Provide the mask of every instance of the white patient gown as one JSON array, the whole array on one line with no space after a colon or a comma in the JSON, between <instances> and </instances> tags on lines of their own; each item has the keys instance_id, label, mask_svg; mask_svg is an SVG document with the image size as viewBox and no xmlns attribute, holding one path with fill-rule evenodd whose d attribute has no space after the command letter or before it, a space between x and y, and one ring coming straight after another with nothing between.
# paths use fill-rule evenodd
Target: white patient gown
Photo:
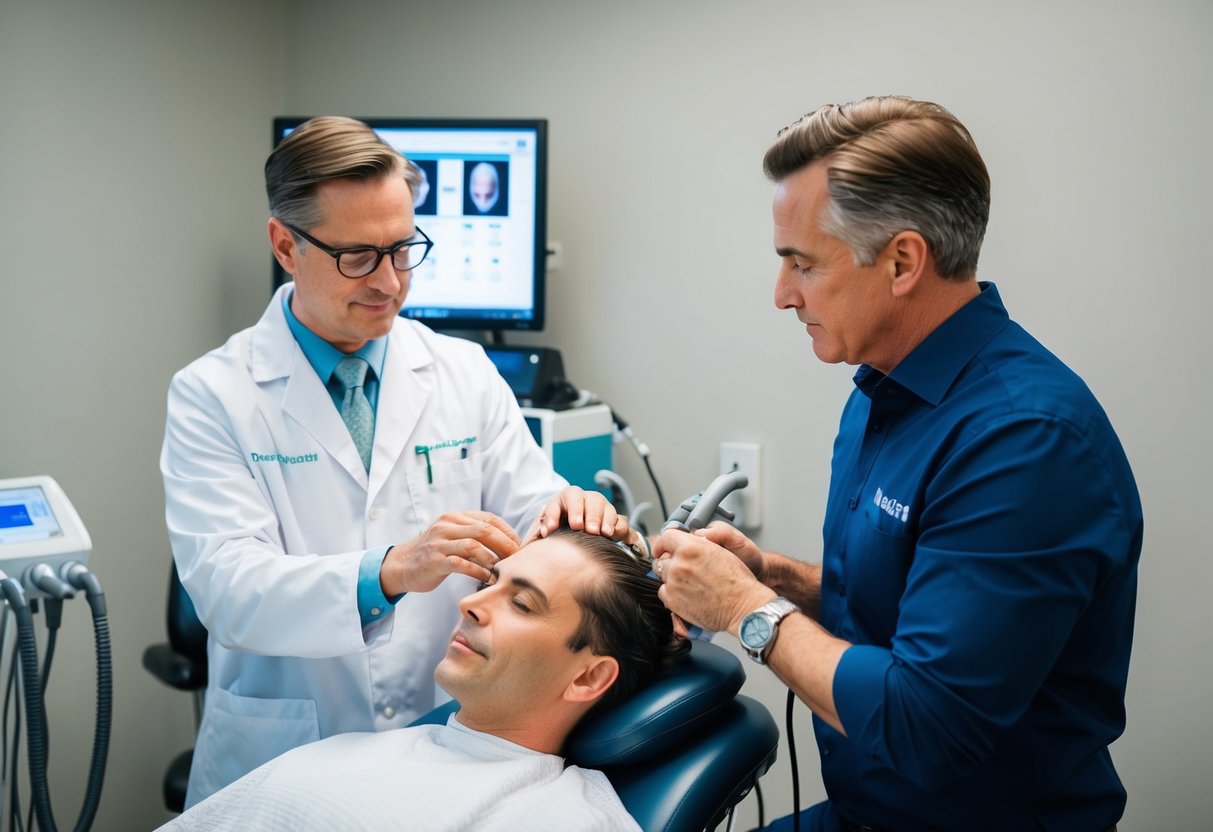
<instances>
[{"instance_id":1,"label":"white patient gown","mask_svg":"<svg viewBox=\"0 0 1213 832\"><path fill-rule=\"evenodd\" d=\"M419 726L376 733L341 734L292 749L237 780L161 828L173 832L210 832L214 830L317 832L376 830L511 832L522 830L639 832L603 773L564 764L562 757L536 752L495 736L464 728L452 715L446 725Z\"/></svg>"}]
</instances>

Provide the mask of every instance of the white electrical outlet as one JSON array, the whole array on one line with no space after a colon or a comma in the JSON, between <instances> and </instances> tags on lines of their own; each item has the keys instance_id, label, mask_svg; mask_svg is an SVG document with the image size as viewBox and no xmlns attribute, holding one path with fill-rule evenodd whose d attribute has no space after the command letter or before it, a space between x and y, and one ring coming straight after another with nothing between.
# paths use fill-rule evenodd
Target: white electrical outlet
<instances>
[{"instance_id":1,"label":"white electrical outlet","mask_svg":"<svg viewBox=\"0 0 1213 832\"><path fill-rule=\"evenodd\" d=\"M752 530L760 528L762 518L761 445L753 443L722 442L719 447L719 474L739 471L747 476L749 482L746 488L732 493L722 503L723 507L737 514L734 524L743 529Z\"/></svg>"}]
</instances>

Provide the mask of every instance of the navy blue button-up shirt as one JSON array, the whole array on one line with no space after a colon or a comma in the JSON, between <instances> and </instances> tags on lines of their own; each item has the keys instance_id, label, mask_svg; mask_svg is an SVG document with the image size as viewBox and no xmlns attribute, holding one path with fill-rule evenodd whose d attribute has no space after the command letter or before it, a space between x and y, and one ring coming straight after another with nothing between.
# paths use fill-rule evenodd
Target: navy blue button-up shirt
<instances>
[{"instance_id":1,"label":"navy blue button-up shirt","mask_svg":"<svg viewBox=\"0 0 1213 832\"><path fill-rule=\"evenodd\" d=\"M836 439L824 531L821 624L851 643L837 669L832 693L846 737L815 719L826 790L840 812L852 822L888 830L1103 830L1121 818L1126 796L1106 748L1125 728L1124 697L1133 625L1143 518L1134 480L1120 444L1103 410L1081 379L1009 318L994 285L982 283L980 294L937 329L888 375L861 366Z\"/></svg>"}]
</instances>

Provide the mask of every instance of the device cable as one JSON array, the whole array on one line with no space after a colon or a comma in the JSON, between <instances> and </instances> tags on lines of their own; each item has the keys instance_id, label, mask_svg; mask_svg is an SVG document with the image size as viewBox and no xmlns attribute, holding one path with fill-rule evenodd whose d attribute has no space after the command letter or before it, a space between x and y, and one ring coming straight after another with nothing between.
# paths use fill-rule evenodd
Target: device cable
<instances>
[{"instance_id":1,"label":"device cable","mask_svg":"<svg viewBox=\"0 0 1213 832\"><path fill-rule=\"evenodd\" d=\"M46 725L39 681L37 650L30 607L21 584L13 578L6 576L0 579L0 593L13 611L17 626L22 675L21 679L25 705L28 737L27 741L32 799L39 825L44 832L55 832L56 828L51 814L49 794L46 775L46 738L41 728ZM14 809L19 817L19 810L14 799Z\"/></svg>"},{"instance_id":2,"label":"device cable","mask_svg":"<svg viewBox=\"0 0 1213 832\"><path fill-rule=\"evenodd\" d=\"M800 801L798 764L797 760L793 727L793 707L796 700L795 694L789 686L788 692L785 718L791 768L793 795L793 826L794 832L800 832Z\"/></svg>"},{"instance_id":3,"label":"device cable","mask_svg":"<svg viewBox=\"0 0 1213 832\"><path fill-rule=\"evenodd\" d=\"M41 692L45 696L50 670L54 656L57 639L57 634L61 624L62 618L63 600L56 598L47 598L44 603L46 616L47 637L43 660L40 687Z\"/></svg>"},{"instance_id":4,"label":"device cable","mask_svg":"<svg viewBox=\"0 0 1213 832\"><path fill-rule=\"evenodd\" d=\"M8 766L9 724L8 718L10 701L6 691L3 703L3 708L0 712L0 786L8 781ZM9 618L7 606L0 605L0 663L8 651L8 622ZM3 829L6 806L4 789L0 787L0 829Z\"/></svg>"},{"instance_id":5,"label":"device cable","mask_svg":"<svg viewBox=\"0 0 1213 832\"><path fill-rule=\"evenodd\" d=\"M6 749L5 764L11 773L10 787L9 824L10 830L24 830L21 819L20 796L18 786L18 767L22 712L18 684L17 668L20 664L15 650L10 665L10 670L6 686L5 709L6 719L10 697L13 704L13 735L11 758Z\"/></svg>"},{"instance_id":6,"label":"device cable","mask_svg":"<svg viewBox=\"0 0 1213 832\"><path fill-rule=\"evenodd\" d=\"M621 418L612 407L610 411L612 420L619 433L627 439L640 457L652 482L657 496L662 517L668 517L669 513L663 493L649 458L651 453L650 448L636 436L626 421Z\"/></svg>"},{"instance_id":7,"label":"device cable","mask_svg":"<svg viewBox=\"0 0 1213 832\"><path fill-rule=\"evenodd\" d=\"M60 568L60 577L74 588L85 592L92 613L97 659L97 711L93 747L85 798L74 831L83 832L91 828L100 800L108 752L113 707L111 646L105 598L99 579L80 562L68 562Z\"/></svg>"},{"instance_id":8,"label":"device cable","mask_svg":"<svg viewBox=\"0 0 1213 832\"><path fill-rule=\"evenodd\" d=\"M60 597L49 597L43 600L46 618L47 638L42 661L40 691L44 703L43 712L44 721L41 730L46 738L47 764L49 769L49 721L46 716L45 697L50 671L54 656L58 632L62 622L63 597L74 597L75 591L68 587L69 592ZM34 805L31 800L26 822L26 827L33 830ZM31 610L36 613L36 599L31 599Z\"/></svg>"}]
</instances>

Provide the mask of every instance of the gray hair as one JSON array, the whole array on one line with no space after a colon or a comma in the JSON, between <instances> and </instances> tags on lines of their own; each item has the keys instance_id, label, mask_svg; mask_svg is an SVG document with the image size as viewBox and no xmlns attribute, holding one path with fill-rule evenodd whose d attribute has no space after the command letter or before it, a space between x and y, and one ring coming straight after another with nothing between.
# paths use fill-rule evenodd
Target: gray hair
<instances>
[{"instance_id":1,"label":"gray hair","mask_svg":"<svg viewBox=\"0 0 1213 832\"><path fill-rule=\"evenodd\" d=\"M830 202L820 230L847 242L857 265L871 265L889 240L904 229L918 232L926 240L941 277L964 280L974 276L989 214L990 192L989 176L969 131L951 113L937 104L887 95L839 105L825 105L782 130L764 157L764 173L777 182L819 160L826 164Z\"/></svg>"},{"instance_id":2,"label":"gray hair","mask_svg":"<svg viewBox=\"0 0 1213 832\"><path fill-rule=\"evenodd\" d=\"M325 182L338 179L367 180L394 175L402 176L414 194L421 183L421 175L417 168L400 153L385 142L365 123L352 118L321 116L309 120L293 130L270 154L265 164L266 191L271 215L287 223L306 230L321 224L325 219L316 199L316 189Z\"/></svg>"}]
</instances>

